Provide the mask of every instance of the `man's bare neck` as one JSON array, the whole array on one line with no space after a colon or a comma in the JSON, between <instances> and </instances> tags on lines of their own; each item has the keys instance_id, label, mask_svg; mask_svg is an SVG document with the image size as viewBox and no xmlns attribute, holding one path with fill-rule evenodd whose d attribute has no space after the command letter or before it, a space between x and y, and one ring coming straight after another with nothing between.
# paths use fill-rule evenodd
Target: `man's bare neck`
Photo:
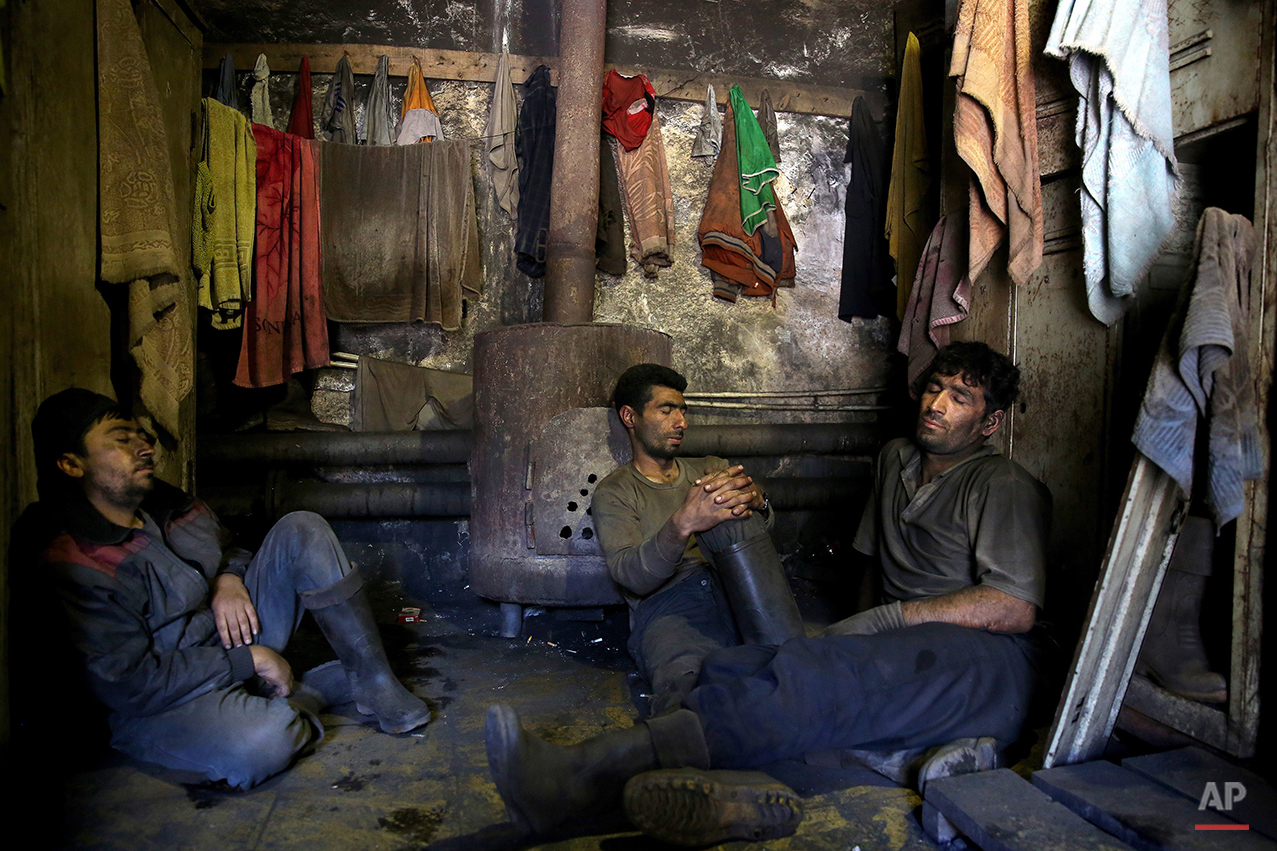
<instances>
[{"instance_id":1,"label":"man's bare neck","mask_svg":"<svg viewBox=\"0 0 1277 851\"><path fill-rule=\"evenodd\" d=\"M983 447L984 443L980 442L958 453L951 455L936 455L929 453L924 449L920 449L921 456L920 477L920 485L926 485L934 479L963 461L971 457Z\"/></svg>"},{"instance_id":2,"label":"man's bare neck","mask_svg":"<svg viewBox=\"0 0 1277 851\"><path fill-rule=\"evenodd\" d=\"M144 525L139 513L140 502L131 507L118 505L96 494L88 494L87 497L91 505L108 521L114 525L126 528L140 528Z\"/></svg>"},{"instance_id":3,"label":"man's bare neck","mask_svg":"<svg viewBox=\"0 0 1277 851\"><path fill-rule=\"evenodd\" d=\"M674 481L679 476L679 470L677 459L673 458L665 459L658 459L643 453L635 453L633 460L634 468L646 478L657 483L668 483Z\"/></svg>"}]
</instances>

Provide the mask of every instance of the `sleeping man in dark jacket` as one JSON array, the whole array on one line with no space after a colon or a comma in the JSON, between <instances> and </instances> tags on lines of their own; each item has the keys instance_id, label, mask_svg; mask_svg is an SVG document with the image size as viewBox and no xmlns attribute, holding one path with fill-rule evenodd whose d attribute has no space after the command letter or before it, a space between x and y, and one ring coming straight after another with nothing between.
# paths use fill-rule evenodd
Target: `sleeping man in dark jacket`
<instances>
[{"instance_id":1,"label":"sleeping man in dark jacket","mask_svg":"<svg viewBox=\"0 0 1277 851\"><path fill-rule=\"evenodd\" d=\"M269 531L256 555L230 547L230 535L205 503L154 477L154 447L149 435L112 399L83 389L68 389L47 398L32 423L40 500L27 508L14 530L15 570L35 570L63 605L67 633L92 693L108 710L113 746L136 758L199 773L233 787L248 788L285 769L324 735L317 715L335 694L350 694L360 712L375 715L383 731L397 733L420 727L430 720L429 708L400 684L390 669L357 573L353 570L328 524L320 516L302 511L287 515ZM281 653L305 611L310 609L339 658L341 671L330 667L326 692L297 682Z\"/></svg>"}]
</instances>

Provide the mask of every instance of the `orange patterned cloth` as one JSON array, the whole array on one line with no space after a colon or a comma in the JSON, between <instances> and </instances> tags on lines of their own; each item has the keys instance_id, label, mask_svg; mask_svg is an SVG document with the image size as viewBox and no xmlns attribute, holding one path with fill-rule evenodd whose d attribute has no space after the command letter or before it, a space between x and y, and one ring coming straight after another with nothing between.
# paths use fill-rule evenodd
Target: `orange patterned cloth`
<instances>
[{"instance_id":1,"label":"orange patterned cloth","mask_svg":"<svg viewBox=\"0 0 1277 851\"><path fill-rule=\"evenodd\" d=\"M671 266L675 234L672 195L659 118L654 115L649 129L637 149L619 151L617 160L621 187L629 217L632 238L631 255L643 269L646 277L654 278L658 267Z\"/></svg>"},{"instance_id":2,"label":"orange patterned cloth","mask_svg":"<svg viewBox=\"0 0 1277 851\"><path fill-rule=\"evenodd\" d=\"M1015 284L1024 284L1041 262L1043 247L1042 203L1037 150L1035 87L1031 64L1028 0L962 0L949 75L957 79L954 131L957 151L972 171L969 187L969 221L970 239L968 277L974 282L1004 238L1009 241L1008 271Z\"/></svg>"}]
</instances>

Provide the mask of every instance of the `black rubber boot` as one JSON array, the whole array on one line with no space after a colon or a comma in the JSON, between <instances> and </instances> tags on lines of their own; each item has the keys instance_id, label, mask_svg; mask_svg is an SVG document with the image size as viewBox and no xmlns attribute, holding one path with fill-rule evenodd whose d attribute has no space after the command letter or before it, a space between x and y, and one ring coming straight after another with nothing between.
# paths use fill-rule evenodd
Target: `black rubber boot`
<instances>
[{"instance_id":1,"label":"black rubber boot","mask_svg":"<svg viewBox=\"0 0 1277 851\"><path fill-rule=\"evenodd\" d=\"M1228 699L1224 676L1210 670L1201 637L1200 627L1202 598L1213 558L1214 530L1210 519L1189 516L1185 521L1164 578L1134 670L1172 692L1197 701L1219 703Z\"/></svg>"},{"instance_id":2,"label":"black rubber boot","mask_svg":"<svg viewBox=\"0 0 1277 851\"><path fill-rule=\"evenodd\" d=\"M748 644L781 644L792 638L805 635L802 618L779 556L769 534L764 533L713 551L712 558L744 642Z\"/></svg>"},{"instance_id":3,"label":"black rubber boot","mask_svg":"<svg viewBox=\"0 0 1277 851\"><path fill-rule=\"evenodd\" d=\"M647 836L664 842L689 846L715 845L730 840L764 841L792 835L803 818L801 799L792 789L761 772L724 770L708 771L685 768L651 771L632 778L624 788L624 807L627 818Z\"/></svg>"},{"instance_id":4,"label":"black rubber boot","mask_svg":"<svg viewBox=\"0 0 1277 851\"><path fill-rule=\"evenodd\" d=\"M303 604L311 611L325 636L336 653L348 678L357 709L361 714L375 715L382 730L388 733L402 733L418 728L431 720L431 714L426 704L406 689L392 673L357 570L332 585L300 594Z\"/></svg>"},{"instance_id":5,"label":"black rubber boot","mask_svg":"<svg viewBox=\"0 0 1277 851\"><path fill-rule=\"evenodd\" d=\"M487 712L485 741L491 775L505 803L511 822L525 831L541 835L572 818L602 813L620 806L625 783L635 775L668 765L691 764L706 766L708 759L698 718L686 709L621 730L611 731L568 747L552 744L524 730L514 709L504 705L493 705Z\"/></svg>"}]
</instances>

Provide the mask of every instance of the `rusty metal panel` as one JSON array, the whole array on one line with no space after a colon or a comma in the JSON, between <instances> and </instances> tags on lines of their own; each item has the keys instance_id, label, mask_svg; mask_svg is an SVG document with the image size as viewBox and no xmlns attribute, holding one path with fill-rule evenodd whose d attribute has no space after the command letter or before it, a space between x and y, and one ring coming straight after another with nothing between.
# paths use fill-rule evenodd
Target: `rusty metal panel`
<instances>
[{"instance_id":1,"label":"rusty metal panel","mask_svg":"<svg viewBox=\"0 0 1277 851\"><path fill-rule=\"evenodd\" d=\"M621 602L600 556L539 556L531 549L526 506L530 499L527 474L530 448L553 417L574 408L607 406L617 377L626 368L639 362L672 363L671 338L662 332L630 326L599 324L564 325L544 323L492 329L476 335L474 358L475 411L474 450L471 459L472 482L470 579L472 590L488 599L527 604L587 606Z\"/></svg>"},{"instance_id":2,"label":"rusty metal panel","mask_svg":"<svg viewBox=\"0 0 1277 851\"><path fill-rule=\"evenodd\" d=\"M536 551L538 555L602 556L590 510L595 485L616 468L631 461L631 450L625 430L612 408L593 407L567 411L552 418L532 445L530 452L530 476Z\"/></svg>"},{"instance_id":3,"label":"rusty metal panel","mask_svg":"<svg viewBox=\"0 0 1277 851\"><path fill-rule=\"evenodd\" d=\"M1171 0L1168 7L1173 123L1176 138L1226 123L1255 111L1259 105L1260 52L1263 29L1263 0Z\"/></svg>"}]
</instances>

